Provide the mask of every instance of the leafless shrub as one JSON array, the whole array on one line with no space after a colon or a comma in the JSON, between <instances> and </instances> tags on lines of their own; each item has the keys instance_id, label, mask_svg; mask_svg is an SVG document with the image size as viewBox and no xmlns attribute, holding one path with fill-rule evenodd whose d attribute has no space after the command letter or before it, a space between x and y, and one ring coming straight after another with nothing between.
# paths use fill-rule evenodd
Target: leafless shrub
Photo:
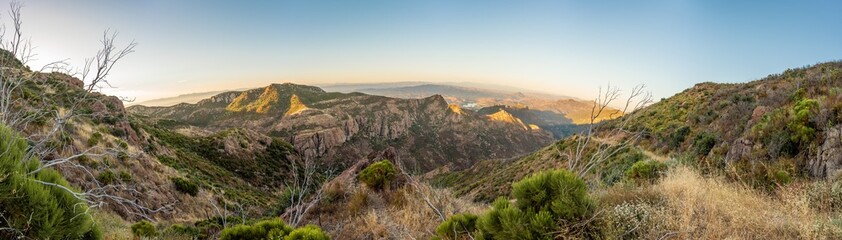
<instances>
[{"instance_id":1,"label":"leafless shrub","mask_svg":"<svg viewBox=\"0 0 842 240\"><path fill-rule=\"evenodd\" d=\"M626 131L627 117L617 119L618 123L610 128L602 128L603 122L597 122L600 116L606 114L606 110L623 96L620 88L609 86L604 89L600 88L598 97L594 101L587 130L579 136L574 136L576 143L574 148L569 149L565 152L559 148L559 154L566 157L569 170L584 178L598 166L604 163L620 152L626 150L642 137L642 133ZM640 85L633 88L623 104L621 111L624 116L646 106L653 102L651 93L645 91L645 85Z\"/></svg>"}]
</instances>

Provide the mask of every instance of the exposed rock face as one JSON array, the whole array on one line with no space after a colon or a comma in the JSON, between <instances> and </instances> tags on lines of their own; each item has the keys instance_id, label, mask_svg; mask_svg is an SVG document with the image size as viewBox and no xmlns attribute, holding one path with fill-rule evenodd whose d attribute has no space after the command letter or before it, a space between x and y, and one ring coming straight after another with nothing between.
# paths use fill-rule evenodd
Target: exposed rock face
<instances>
[{"instance_id":1,"label":"exposed rock face","mask_svg":"<svg viewBox=\"0 0 842 240\"><path fill-rule=\"evenodd\" d=\"M764 106L757 106L753 111L751 117L751 121L755 122L762 118L768 111L769 110L768 107Z\"/></svg>"},{"instance_id":2,"label":"exposed rock face","mask_svg":"<svg viewBox=\"0 0 842 240\"><path fill-rule=\"evenodd\" d=\"M324 155L333 147L342 145L355 133L336 127L332 128L297 134L291 137L291 143L295 146L296 150L306 158L315 158Z\"/></svg>"},{"instance_id":3,"label":"exposed rock face","mask_svg":"<svg viewBox=\"0 0 842 240\"><path fill-rule=\"evenodd\" d=\"M47 81L47 79L57 80L66 84L71 87L81 89L84 87L84 82L77 78L66 74L60 73L40 73L35 75L36 81Z\"/></svg>"},{"instance_id":4,"label":"exposed rock face","mask_svg":"<svg viewBox=\"0 0 842 240\"><path fill-rule=\"evenodd\" d=\"M751 156L754 143L747 139L742 138L734 141L731 145L725 159L726 163L730 163L742 160L747 160L745 159Z\"/></svg>"},{"instance_id":5,"label":"exposed rock face","mask_svg":"<svg viewBox=\"0 0 842 240\"><path fill-rule=\"evenodd\" d=\"M291 84L274 84L264 88L245 91L238 94L226 93L196 104L183 104L170 107L131 107L130 111L137 114L175 119L208 129L218 130L243 127L283 139L293 144L296 151L304 157L310 159L319 158L332 162L348 165L372 152L391 147L409 164L413 164L412 168L426 171L442 165L452 164L457 168L464 168L476 161L494 157L510 157L536 150L552 141L552 136L542 129L526 127L520 120L511 115L512 121L520 124L493 121L480 114L460 109L456 111L439 95L421 99L400 99L360 94L327 93L318 88Z\"/></svg>"},{"instance_id":6,"label":"exposed rock face","mask_svg":"<svg viewBox=\"0 0 842 240\"><path fill-rule=\"evenodd\" d=\"M811 174L815 177L833 179L837 179L842 173L842 125L838 125L828 129L825 133L825 140L818 150L818 153L816 157L809 160L808 167Z\"/></svg>"}]
</instances>

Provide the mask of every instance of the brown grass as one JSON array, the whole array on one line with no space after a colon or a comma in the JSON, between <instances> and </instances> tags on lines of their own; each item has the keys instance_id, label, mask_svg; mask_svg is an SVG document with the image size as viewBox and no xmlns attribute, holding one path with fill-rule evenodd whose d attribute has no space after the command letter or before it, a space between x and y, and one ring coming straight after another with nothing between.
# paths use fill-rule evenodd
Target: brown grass
<instances>
[{"instance_id":1,"label":"brown grass","mask_svg":"<svg viewBox=\"0 0 842 240\"><path fill-rule=\"evenodd\" d=\"M362 189L357 189L351 197L347 204L347 211L352 215L359 215L362 210L368 206L369 200L369 195L367 189L361 188Z\"/></svg>"},{"instance_id":2,"label":"brown grass","mask_svg":"<svg viewBox=\"0 0 842 240\"><path fill-rule=\"evenodd\" d=\"M810 207L810 201L806 189L808 185L793 184L773 194L762 193L734 183L718 179L704 177L687 167L676 167L655 185L634 189L615 188L602 194L601 212L604 217L608 237L620 238L632 236L649 239L668 237L680 239L836 239L840 237L840 228L831 223L832 213L821 212Z\"/></svg>"},{"instance_id":3,"label":"brown grass","mask_svg":"<svg viewBox=\"0 0 842 240\"><path fill-rule=\"evenodd\" d=\"M346 191L352 192L343 201L323 202L314 213L317 213L308 218L309 223L319 225L336 239L428 239L433 236L435 229L441 221L439 217L426 202L424 195L438 209L448 217L453 214L465 212L478 213L484 210L486 206L476 204L468 200L454 197L453 193L445 189L434 189L427 184L421 183L418 189L408 186L404 186L395 190L382 192L373 192L362 186L347 187Z\"/></svg>"}]
</instances>

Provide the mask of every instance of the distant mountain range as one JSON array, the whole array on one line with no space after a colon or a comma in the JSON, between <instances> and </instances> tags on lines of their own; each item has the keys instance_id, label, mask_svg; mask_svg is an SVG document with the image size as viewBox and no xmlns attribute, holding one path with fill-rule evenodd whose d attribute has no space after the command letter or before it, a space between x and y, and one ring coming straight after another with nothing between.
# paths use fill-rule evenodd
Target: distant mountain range
<instances>
[{"instance_id":1,"label":"distant mountain range","mask_svg":"<svg viewBox=\"0 0 842 240\"><path fill-rule=\"evenodd\" d=\"M236 128L245 128L255 130L270 137L279 138L291 143L304 158L317 158L343 166L374 152L393 147L403 160L419 171L425 171L444 165L450 165L456 168L467 168L477 161L489 158L506 158L536 150L552 141L552 135L540 127L526 123L507 113L497 114L510 115L507 119L497 118L448 104L440 94L418 99L403 99L356 93L327 92L317 87L285 83L244 91L234 91L221 93L193 104L184 103L168 107L133 106L128 108L131 113L156 118L173 120L213 132Z\"/></svg>"},{"instance_id":2,"label":"distant mountain range","mask_svg":"<svg viewBox=\"0 0 842 240\"><path fill-rule=\"evenodd\" d=\"M392 83L331 84L319 86L327 92L358 93L408 99L421 99L440 94L447 102L469 110L477 110L488 107L504 108L528 124L532 124L543 128L552 131L558 139L576 131L574 125L589 124L593 102L581 100L569 97L536 92L522 89L487 84L465 83L396 82ZM139 103L136 105L151 106L170 106L180 103L196 103L205 98L209 98L224 92L216 91L211 92L188 94L175 97L153 100ZM599 121L622 116L621 111L610 109L595 120Z\"/></svg>"}]
</instances>

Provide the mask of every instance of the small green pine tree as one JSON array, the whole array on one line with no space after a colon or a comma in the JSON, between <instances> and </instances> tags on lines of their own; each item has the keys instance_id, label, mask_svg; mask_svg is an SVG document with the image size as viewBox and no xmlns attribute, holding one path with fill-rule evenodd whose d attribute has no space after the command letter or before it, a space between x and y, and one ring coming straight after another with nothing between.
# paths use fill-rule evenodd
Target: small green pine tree
<instances>
[{"instance_id":1,"label":"small green pine tree","mask_svg":"<svg viewBox=\"0 0 842 240\"><path fill-rule=\"evenodd\" d=\"M467 239L476 229L476 223L478 216L473 214L467 213L460 214L456 214L452 216L442 223L436 228L436 232L441 238L446 239Z\"/></svg>"},{"instance_id":2,"label":"small green pine tree","mask_svg":"<svg viewBox=\"0 0 842 240\"><path fill-rule=\"evenodd\" d=\"M588 188L585 182L572 173L566 170L558 170L539 173L513 184L514 204L505 198L500 198L493 203L492 209L477 218L471 215L455 215L440 225L437 229L438 237L445 239L457 239L465 237L454 233L464 234L470 232L473 239L554 239L562 232L584 234L584 238L597 237L592 235L595 231L589 226L584 226L580 223L592 215L595 207L587 192ZM465 230L458 230L461 226Z\"/></svg>"},{"instance_id":3,"label":"small green pine tree","mask_svg":"<svg viewBox=\"0 0 842 240\"><path fill-rule=\"evenodd\" d=\"M51 169L43 169L37 172L32 172L42 166L38 159L25 159L27 143L5 126L0 125L0 160L0 210L4 217L0 221L0 226L16 230L0 230L0 239L102 239L102 234L88 215L88 205L69 191L75 191L58 171Z\"/></svg>"},{"instance_id":4,"label":"small green pine tree","mask_svg":"<svg viewBox=\"0 0 842 240\"><path fill-rule=\"evenodd\" d=\"M518 208L526 212L535 213L543 211L548 211L552 212L554 216L566 220L577 220L589 215L592 211L594 206L587 193L588 188L584 181L580 179L574 174L565 170L556 170L537 174L513 184L513 195L517 199L516 204Z\"/></svg>"}]
</instances>

